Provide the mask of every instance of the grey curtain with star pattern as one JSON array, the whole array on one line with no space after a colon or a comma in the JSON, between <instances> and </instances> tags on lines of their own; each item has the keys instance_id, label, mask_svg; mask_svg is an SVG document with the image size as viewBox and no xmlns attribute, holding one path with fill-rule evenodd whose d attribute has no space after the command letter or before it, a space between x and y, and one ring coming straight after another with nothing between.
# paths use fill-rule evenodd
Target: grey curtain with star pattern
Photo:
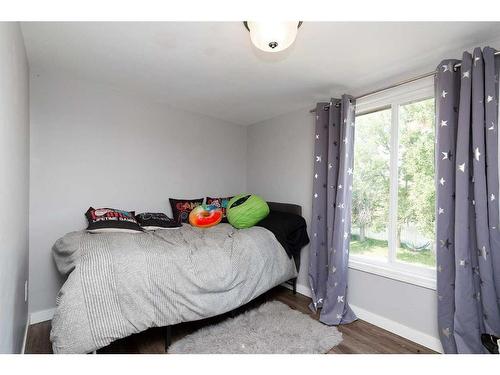
<instances>
[{"instance_id":1,"label":"grey curtain with star pattern","mask_svg":"<svg viewBox=\"0 0 500 375\"><path fill-rule=\"evenodd\" d=\"M435 78L437 142L436 153L436 181L437 191L436 214L438 321L441 341L445 353L481 353L486 352L481 342L481 334L490 334L500 336L500 243L498 195L499 191L498 168L498 79L500 58L494 56L495 50L488 47L483 50L476 48L472 54L465 52L459 68L454 69L459 60L444 60L438 67L438 72Z\"/></svg>"},{"instance_id":2,"label":"grey curtain with star pattern","mask_svg":"<svg viewBox=\"0 0 500 375\"><path fill-rule=\"evenodd\" d=\"M320 321L331 326L355 321L356 317L348 305L347 296L347 279L350 233L351 229L351 213L354 137L354 98L345 95L340 99L332 99L330 103L317 103L316 111L315 135L311 232L312 236L310 249L309 278L313 301L310 307L313 311L320 309Z\"/></svg>"}]
</instances>

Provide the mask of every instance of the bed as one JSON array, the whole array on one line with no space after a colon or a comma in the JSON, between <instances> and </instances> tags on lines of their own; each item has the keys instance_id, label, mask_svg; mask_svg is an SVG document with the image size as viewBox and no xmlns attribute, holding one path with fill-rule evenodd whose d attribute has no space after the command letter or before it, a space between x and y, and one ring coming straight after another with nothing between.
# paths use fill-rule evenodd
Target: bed
<instances>
[{"instance_id":1,"label":"bed","mask_svg":"<svg viewBox=\"0 0 500 375\"><path fill-rule=\"evenodd\" d=\"M138 233L108 233L90 234L85 231L71 232L57 241L52 249L58 270L67 277L56 299L57 307L52 321L51 340L54 353L89 353L106 346L116 340L145 330L152 327L167 327L166 345L169 344L169 327L178 323L199 320L229 312L247 303L268 290L287 281L295 282L300 261L299 252L292 257L285 251L286 244L271 231L261 226L238 230L227 224L220 224L212 228L201 229L186 225L176 229L168 229ZM287 212L301 215L301 206L269 202L271 212Z\"/></svg>"}]
</instances>

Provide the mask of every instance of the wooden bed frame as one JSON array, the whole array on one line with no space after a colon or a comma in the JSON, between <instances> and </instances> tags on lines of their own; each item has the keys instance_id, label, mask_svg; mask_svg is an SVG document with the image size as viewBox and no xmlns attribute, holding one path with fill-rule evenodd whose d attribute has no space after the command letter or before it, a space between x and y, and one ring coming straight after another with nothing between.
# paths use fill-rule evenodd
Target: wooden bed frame
<instances>
[{"instance_id":1,"label":"wooden bed frame","mask_svg":"<svg viewBox=\"0 0 500 375\"><path fill-rule=\"evenodd\" d=\"M293 204L282 203L274 202L267 202L269 206L272 211L276 211L296 214L298 215L302 215L302 210L301 206ZM168 348L171 344L172 340L172 327L173 326L169 325L164 327L165 345L165 352L167 352ZM296 288L297 278L295 277L285 282L293 287L293 294L296 294ZM299 271L300 263L300 252L294 256L294 260L296 267L297 271ZM236 310L241 309L241 306L237 308L225 313L220 315L227 314L233 318L236 314Z\"/></svg>"}]
</instances>

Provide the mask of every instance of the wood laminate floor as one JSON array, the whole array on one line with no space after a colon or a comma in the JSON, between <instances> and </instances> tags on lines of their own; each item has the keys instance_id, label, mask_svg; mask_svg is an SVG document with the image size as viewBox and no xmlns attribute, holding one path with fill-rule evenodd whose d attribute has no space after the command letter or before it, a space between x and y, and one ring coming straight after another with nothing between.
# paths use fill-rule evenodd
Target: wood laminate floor
<instances>
[{"instance_id":1,"label":"wood laminate floor","mask_svg":"<svg viewBox=\"0 0 500 375\"><path fill-rule=\"evenodd\" d=\"M343 333L343 342L330 350L328 354L375 354L379 353L388 354L415 354L422 353L429 354L435 352L425 347L361 320L337 327ZM160 328L153 328L148 330L114 342L107 347L100 349L98 353L103 354L107 353L124 354L144 353L153 354L164 354L164 330ZM243 308L239 309L237 313L253 308L266 301L277 300L285 303L292 308L318 319L317 314L313 314L308 307L311 299L299 294L294 295L291 291L283 287L277 287L254 300ZM25 353L30 354L52 354L51 344L49 338L51 326L51 322L47 321L29 326ZM172 330L173 342L178 339L204 326L218 322L227 317L223 316L194 322L184 323L173 326Z\"/></svg>"}]
</instances>

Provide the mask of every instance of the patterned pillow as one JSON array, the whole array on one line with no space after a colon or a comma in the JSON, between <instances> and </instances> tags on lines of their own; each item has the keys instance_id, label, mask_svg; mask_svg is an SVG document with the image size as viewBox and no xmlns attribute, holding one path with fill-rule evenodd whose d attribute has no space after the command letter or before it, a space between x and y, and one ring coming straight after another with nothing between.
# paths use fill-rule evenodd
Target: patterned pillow
<instances>
[{"instance_id":1,"label":"patterned pillow","mask_svg":"<svg viewBox=\"0 0 500 375\"><path fill-rule=\"evenodd\" d=\"M167 228L177 228L181 226L181 225L163 213L151 213L142 213L135 216L136 219L143 229L150 230L162 229Z\"/></svg>"},{"instance_id":2,"label":"patterned pillow","mask_svg":"<svg viewBox=\"0 0 500 375\"><path fill-rule=\"evenodd\" d=\"M223 213L223 217L221 222L226 222L227 224L226 209L229 202L233 197L232 196L230 197L220 197L218 198L206 197L206 204L209 205L213 205L222 209Z\"/></svg>"},{"instance_id":3,"label":"patterned pillow","mask_svg":"<svg viewBox=\"0 0 500 375\"><path fill-rule=\"evenodd\" d=\"M87 231L92 233L107 232L138 232L143 231L134 216L135 215L135 211L126 211L110 208L101 208L95 209L90 206L85 215L88 221Z\"/></svg>"},{"instance_id":4,"label":"patterned pillow","mask_svg":"<svg viewBox=\"0 0 500 375\"><path fill-rule=\"evenodd\" d=\"M169 199L171 207L173 218L176 223L187 223L188 221L189 213L196 207L203 203L203 198L195 199L191 200L187 200L175 199L171 198Z\"/></svg>"}]
</instances>

